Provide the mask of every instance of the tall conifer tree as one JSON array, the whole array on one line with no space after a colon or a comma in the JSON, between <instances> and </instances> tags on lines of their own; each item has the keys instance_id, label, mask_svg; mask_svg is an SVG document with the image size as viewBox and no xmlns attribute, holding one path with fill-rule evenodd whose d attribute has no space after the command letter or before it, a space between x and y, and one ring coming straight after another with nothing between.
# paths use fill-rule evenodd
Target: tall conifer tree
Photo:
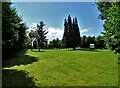
<instances>
[{"instance_id":1,"label":"tall conifer tree","mask_svg":"<svg viewBox=\"0 0 120 88\"><path fill-rule=\"evenodd\" d=\"M67 20L65 18L64 25L64 30L63 39L64 47L68 48L68 37L69 39L68 35L69 31L68 28L67 24L68 26Z\"/></svg>"},{"instance_id":2,"label":"tall conifer tree","mask_svg":"<svg viewBox=\"0 0 120 88\"><path fill-rule=\"evenodd\" d=\"M79 30L77 18L75 17L74 29L75 33L75 39L74 37L75 41L75 46L80 46L81 41L80 32Z\"/></svg>"},{"instance_id":3,"label":"tall conifer tree","mask_svg":"<svg viewBox=\"0 0 120 88\"><path fill-rule=\"evenodd\" d=\"M38 38L37 36L39 50L40 52L40 47L43 48L45 42L46 44L47 41L46 36L45 35L49 32L45 30L44 29L45 24L44 24L42 20L38 25L37 23L37 28Z\"/></svg>"},{"instance_id":4,"label":"tall conifer tree","mask_svg":"<svg viewBox=\"0 0 120 88\"><path fill-rule=\"evenodd\" d=\"M71 18L69 14L68 19L67 21L65 18L64 28L64 32L63 39L65 46L65 47L69 48L73 48L74 51L75 47L80 46L80 42L81 42L79 29L77 21L77 18L74 19L73 17L73 23Z\"/></svg>"}]
</instances>

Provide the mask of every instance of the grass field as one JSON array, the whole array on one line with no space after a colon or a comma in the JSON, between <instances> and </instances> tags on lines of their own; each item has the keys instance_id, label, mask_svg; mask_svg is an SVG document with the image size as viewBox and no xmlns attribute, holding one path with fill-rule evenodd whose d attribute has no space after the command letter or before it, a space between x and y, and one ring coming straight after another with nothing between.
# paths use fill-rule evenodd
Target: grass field
<instances>
[{"instance_id":1,"label":"grass field","mask_svg":"<svg viewBox=\"0 0 120 88\"><path fill-rule=\"evenodd\" d=\"M16 55L16 57L11 60L7 61L6 62L3 68L3 86L28 86L26 85L33 86L117 86L118 84L118 62L117 55L114 55L111 51L107 50L102 50L90 51L89 49L85 49L77 50L73 51L69 49L63 49L59 50L55 49L56 50L41 50L41 52L39 52L36 50L33 51L33 52L29 50L25 52L21 52Z\"/></svg>"}]
</instances>

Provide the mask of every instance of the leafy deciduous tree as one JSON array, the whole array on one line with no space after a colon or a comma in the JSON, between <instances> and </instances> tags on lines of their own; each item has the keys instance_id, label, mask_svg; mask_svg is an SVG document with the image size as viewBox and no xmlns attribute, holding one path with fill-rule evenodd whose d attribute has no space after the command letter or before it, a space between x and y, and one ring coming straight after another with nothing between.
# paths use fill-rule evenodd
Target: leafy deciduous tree
<instances>
[{"instance_id":1,"label":"leafy deciduous tree","mask_svg":"<svg viewBox=\"0 0 120 88\"><path fill-rule=\"evenodd\" d=\"M105 21L104 26L103 24L104 28L104 33L103 31L105 41L108 47L111 49L116 51L116 53L120 53L120 1L118 2L98 2L96 3L97 5L98 10L100 11L99 18Z\"/></svg>"}]
</instances>

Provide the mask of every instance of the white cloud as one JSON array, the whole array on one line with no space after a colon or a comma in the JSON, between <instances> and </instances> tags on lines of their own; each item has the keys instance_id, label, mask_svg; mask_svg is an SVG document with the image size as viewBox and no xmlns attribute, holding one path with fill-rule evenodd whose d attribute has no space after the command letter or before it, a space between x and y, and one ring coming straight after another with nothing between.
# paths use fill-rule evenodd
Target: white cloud
<instances>
[{"instance_id":1,"label":"white cloud","mask_svg":"<svg viewBox=\"0 0 120 88\"><path fill-rule=\"evenodd\" d=\"M47 28L48 33L46 35L46 39L47 37L48 41L52 41L54 39L59 38L61 40L62 39L64 30L59 28L52 27L48 27L50 28ZM30 33L30 31L35 29L32 29L37 27L37 23L32 23L32 26L31 24L28 30ZM46 30L46 29L45 28L45 30Z\"/></svg>"},{"instance_id":2,"label":"white cloud","mask_svg":"<svg viewBox=\"0 0 120 88\"><path fill-rule=\"evenodd\" d=\"M50 27L47 29L48 33L47 32L46 36L49 41L53 41L51 40L58 38L61 40L62 39L64 30L59 28L51 27Z\"/></svg>"},{"instance_id":3,"label":"white cloud","mask_svg":"<svg viewBox=\"0 0 120 88\"><path fill-rule=\"evenodd\" d=\"M32 23L32 26L35 27L37 26L37 23Z\"/></svg>"},{"instance_id":4,"label":"white cloud","mask_svg":"<svg viewBox=\"0 0 120 88\"><path fill-rule=\"evenodd\" d=\"M81 36L86 35L87 37L88 33L88 31L89 33L92 28L83 28L85 29L80 29L80 34Z\"/></svg>"},{"instance_id":5,"label":"white cloud","mask_svg":"<svg viewBox=\"0 0 120 88\"><path fill-rule=\"evenodd\" d=\"M88 32L88 29L84 29L79 31L82 33Z\"/></svg>"}]
</instances>

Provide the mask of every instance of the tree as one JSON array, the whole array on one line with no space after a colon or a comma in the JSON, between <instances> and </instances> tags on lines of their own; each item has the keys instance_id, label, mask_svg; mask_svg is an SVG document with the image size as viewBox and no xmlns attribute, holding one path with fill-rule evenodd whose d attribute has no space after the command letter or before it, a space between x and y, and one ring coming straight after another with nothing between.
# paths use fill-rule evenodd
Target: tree
<instances>
[{"instance_id":1,"label":"tree","mask_svg":"<svg viewBox=\"0 0 120 88\"><path fill-rule=\"evenodd\" d=\"M48 46L50 47L48 48L54 48L52 49L57 48L58 49L63 48L63 41L61 39L60 41L58 37L57 39L53 39L52 42L51 40Z\"/></svg>"},{"instance_id":2,"label":"tree","mask_svg":"<svg viewBox=\"0 0 120 88\"><path fill-rule=\"evenodd\" d=\"M64 26L64 30L63 39L62 38L64 45L64 47L69 48L69 33L67 20L65 18Z\"/></svg>"},{"instance_id":3,"label":"tree","mask_svg":"<svg viewBox=\"0 0 120 88\"><path fill-rule=\"evenodd\" d=\"M73 23L71 18L69 14L68 19L68 20L65 19L64 25L64 29L63 42L66 48L73 48L74 51L75 47L80 46L80 41L81 41L80 37L79 26L78 28L77 18L74 19L73 17Z\"/></svg>"},{"instance_id":4,"label":"tree","mask_svg":"<svg viewBox=\"0 0 120 88\"><path fill-rule=\"evenodd\" d=\"M53 47L53 41L50 41L48 47L48 48L52 49Z\"/></svg>"},{"instance_id":5,"label":"tree","mask_svg":"<svg viewBox=\"0 0 120 88\"><path fill-rule=\"evenodd\" d=\"M74 32L72 28L72 21L70 15L68 17L68 26L67 24L68 28L68 45L66 45L70 48L72 48L74 36L73 37L74 33ZM74 47L74 46L73 45L73 47Z\"/></svg>"},{"instance_id":6,"label":"tree","mask_svg":"<svg viewBox=\"0 0 120 88\"><path fill-rule=\"evenodd\" d=\"M74 37L75 36L74 40L75 42L75 46L80 46L81 40L79 29L78 24L77 18L75 16L75 23L73 23L73 28L74 26L73 30L75 31Z\"/></svg>"},{"instance_id":7,"label":"tree","mask_svg":"<svg viewBox=\"0 0 120 88\"><path fill-rule=\"evenodd\" d=\"M60 48L60 42L59 44L60 41L58 37L56 40L56 48Z\"/></svg>"},{"instance_id":8,"label":"tree","mask_svg":"<svg viewBox=\"0 0 120 88\"><path fill-rule=\"evenodd\" d=\"M52 47L53 45L53 49L56 48L57 44L55 39L53 39L53 43Z\"/></svg>"},{"instance_id":9,"label":"tree","mask_svg":"<svg viewBox=\"0 0 120 88\"><path fill-rule=\"evenodd\" d=\"M86 45L86 48L89 48L90 44L96 44L95 39L94 37L88 36L85 41Z\"/></svg>"},{"instance_id":10,"label":"tree","mask_svg":"<svg viewBox=\"0 0 120 88\"><path fill-rule=\"evenodd\" d=\"M31 52L34 47L34 41L37 40L37 35L39 34L35 30L34 31L32 30L30 31L30 33L29 33L30 48L31 48ZM36 44L37 44L37 43ZM37 45L36 45L37 46Z\"/></svg>"},{"instance_id":11,"label":"tree","mask_svg":"<svg viewBox=\"0 0 120 88\"><path fill-rule=\"evenodd\" d=\"M87 37L84 35L81 39L81 46L82 48L86 48L86 44L85 41Z\"/></svg>"},{"instance_id":12,"label":"tree","mask_svg":"<svg viewBox=\"0 0 120 88\"><path fill-rule=\"evenodd\" d=\"M21 23L18 31L18 36L19 34L18 39L18 47L20 48L24 48L25 47L25 43L27 38L26 33L26 29L28 29L28 28L25 23Z\"/></svg>"},{"instance_id":13,"label":"tree","mask_svg":"<svg viewBox=\"0 0 120 88\"><path fill-rule=\"evenodd\" d=\"M34 39L37 43L34 43L38 45L38 48L40 52L40 47L43 48L47 48L47 40L45 35L49 32L45 30L44 29L45 24L44 24L42 20L38 25L37 23L37 29L36 27L32 28L35 30L31 30L31 32L29 34L30 40L32 45L32 42L34 42ZM32 51L32 47L31 45L31 49ZM36 41L36 40L37 40L38 41Z\"/></svg>"},{"instance_id":14,"label":"tree","mask_svg":"<svg viewBox=\"0 0 120 88\"><path fill-rule=\"evenodd\" d=\"M105 41L108 47L111 49L116 51L116 53L120 53L120 1L118 2L98 2L96 3L97 5L98 10L100 11L99 18L105 21L104 26L103 24L104 29L104 33L103 31Z\"/></svg>"},{"instance_id":15,"label":"tree","mask_svg":"<svg viewBox=\"0 0 120 88\"><path fill-rule=\"evenodd\" d=\"M103 36L97 36L96 39L96 48L101 48L99 49L105 48L105 42Z\"/></svg>"},{"instance_id":16,"label":"tree","mask_svg":"<svg viewBox=\"0 0 120 88\"><path fill-rule=\"evenodd\" d=\"M44 42L45 44L47 40L45 35L49 32L45 30L44 29L45 24L44 24L42 20L38 25L37 23L37 29L36 29L38 34L37 37L39 49L40 52L40 47L43 48L44 44Z\"/></svg>"},{"instance_id":17,"label":"tree","mask_svg":"<svg viewBox=\"0 0 120 88\"><path fill-rule=\"evenodd\" d=\"M32 40L32 38L36 38L37 36L36 31L31 30L29 34L29 36Z\"/></svg>"},{"instance_id":18,"label":"tree","mask_svg":"<svg viewBox=\"0 0 120 88\"><path fill-rule=\"evenodd\" d=\"M20 50L24 48L24 43L26 31L27 27L25 23L23 21L22 17L18 15L18 14L15 7L12 7L12 3L10 2L3 2L2 5L2 46L3 54L3 58L7 57L11 57L10 56L15 54ZM6 54L7 51L7 56Z\"/></svg>"}]
</instances>

